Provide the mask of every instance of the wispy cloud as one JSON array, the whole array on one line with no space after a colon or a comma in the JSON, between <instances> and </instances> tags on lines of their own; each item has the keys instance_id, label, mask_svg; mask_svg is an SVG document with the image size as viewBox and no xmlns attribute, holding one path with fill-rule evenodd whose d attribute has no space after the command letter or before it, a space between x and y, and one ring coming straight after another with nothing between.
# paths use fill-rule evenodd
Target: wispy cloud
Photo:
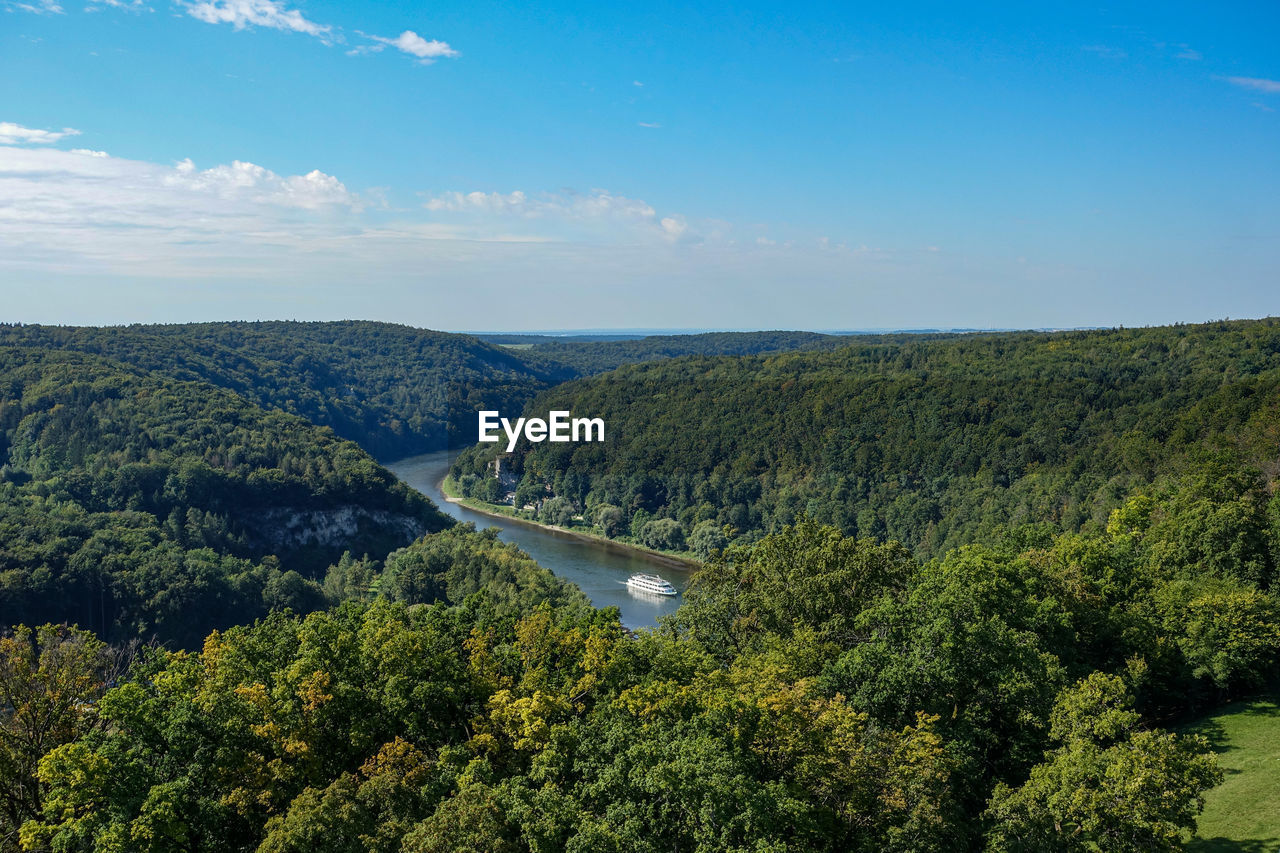
<instances>
[{"instance_id":1,"label":"wispy cloud","mask_svg":"<svg viewBox=\"0 0 1280 853\"><path fill-rule=\"evenodd\" d=\"M5 9L23 11L38 14L64 14L64 8L55 0L33 0L33 2L21 2L21 0L8 0L3 4Z\"/></svg>"},{"instance_id":2,"label":"wispy cloud","mask_svg":"<svg viewBox=\"0 0 1280 853\"><path fill-rule=\"evenodd\" d=\"M660 123L652 122L642 122L637 123L639 127L654 129L659 128L662 126Z\"/></svg>"},{"instance_id":3,"label":"wispy cloud","mask_svg":"<svg viewBox=\"0 0 1280 853\"><path fill-rule=\"evenodd\" d=\"M1107 59L1122 59L1127 58L1128 54L1124 49L1098 44L1092 45L1084 45L1081 49Z\"/></svg>"},{"instance_id":4,"label":"wispy cloud","mask_svg":"<svg viewBox=\"0 0 1280 853\"><path fill-rule=\"evenodd\" d=\"M395 48L418 59L421 64L431 64L438 58L453 58L461 55L446 42L434 39L426 39L411 30L406 30L394 38L389 38L371 35L365 36L377 44L366 46L366 50L361 52L378 52L388 45Z\"/></svg>"},{"instance_id":5,"label":"wispy cloud","mask_svg":"<svg viewBox=\"0 0 1280 853\"><path fill-rule=\"evenodd\" d=\"M428 198L423 206L429 211L462 215L474 223L484 223L489 230L497 230L500 220L523 220L533 228L532 233L542 238L622 241L630 243L638 239L657 239L664 242L696 242L706 239L718 239L728 231L727 223L705 223L696 228L679 214L660 216L653 206L644 201L597 189L587 193L568 192L529 194L519 190L510 193L484 192L447 192Z\"/></svg>"},{"instance_id":6,"label":"wispy cloud","mask_svg":"<svg viewBox=\"0 0 1280 853\"><path fill-rule=\"evenodd\" d=\"M64 128L60 131L52 131L28 128L12 122L0 122L0 145L22 145L26 144L43 145L53 144L66 137L79 135L80 131L73 128Z\"/></svg>"},{"instance_id":7,"label":"wispy cloud","mask_svg":"<svg viewBox=\"0 0 1280 853\"><path fill-rule=\"evenodd\" d=\"M695 228L678 214L661 215L645 201L601 190L584 193L444 193L427 199L418 212L388 209L377 193L355 193L337 177L317 170L289 176L243 159L202 169L187 158L170 165L126 159L89 149L61 150L44 145L57 131L34 131L13 123L2 123L3 142L36 142L28 147L0 143L0 268L203 278L217 274L294 276L304 269L318 276L335 263L350 272L359 263L408 271L428 257L477 258L480 244L557 245L552 256L571 267L574 253L603 251L605 247L671 246L706 240L713 231Z\"/></svg>"},{"instance_id":8,"label":"wispy cloud","mask_svg":"<svg viewBox=\"0 0 1280 853\"><path fill-rule=\"evenodd\" d=\"M212 24L229 23L239 30L254 27L261 27L302 33L324 39L328 38L334 29L330 26L319 24L308 19L297 10L288 8L285 3L272 0L199 0L195 3L188 0L177 0L191 17Z\"/></svg>"},{"instance_id":9,"label":"wispy cloud","mask_svg":"<svg viewBox=\"0 0 1280 853\"><path fill-rule=\"evenodd\" d=\"M122 10L128 12L154 11L151 7L147 6L144 0L90 0L85 10L90 12L99 10L106 7Z\"/></svg>"},{"instance_id":10,"label":"wispy cloud","mask_svg":"<svg viewBox=\"0 0 1280 853\"><path fill-rule=\"evenodd\" d=\"M334 177L317 171L299 175L282 175L243 160L202 170L187 159L171 166L112 157L101 151L0 147L0 266L29 269L55 269L202 277L228 259L274 257L269 266L287 270L293 250L302 251L310 239L338 240L354 217L360 217L365 201Z\"/></svg>"},{"instance_id":11,"label":"wispy cloud","mask_svg":"<svg viewBox=\"0 0 1280 853\"><path fill-rule=\"evenodd\" d=\"M597 189L588 194L566 193L549 193L531 196L520 190L505 194L496 192L447 192L428 198L424 205L430 211L479 212L527 217L562 216L580 218L616 217L649 221L657 217L654 208L645 202L610 193L604 190Z\"/></svg>"},{"instance_id":12,"label":"wispy cloud","mask_svg":"<svg viewBox=\"0 0 1280 853\"><path fill-rule=\"evenodd\" d=\"M1270 79L1235 76L1231 76L1223 78L1229 83L1239 87L1262 92L1269 94L1280 94L1280 81Z\"/></svg>"},{"instance_id":13,"label":"wispy cloud","mask_svg":"<svg viewBox=\"0 0 1280 853\"><path fill-rule=\"evenodd\" d=\"M174 0L190 16L202 21L215 24L229 23L239 30L258 27L302 33L316 37L327 44L342 43L346 40L340 28L310 20L297 9L289 8L285 0ZM415 58L419 64L430 65L440 58L460 57L460 52L443 40L425 38L410 29L393 38L374 35L355 30L356 35L368 40L346 51L349 56L377 53L391 47ZM126 9L138 9L145 0L90 0ZM40 0L47 3L55 0Z\"/></svg>"},{"instance_id":14,"label":"wispy cloud","mask_svg":"<svg viewBox=\"0 0 1280 853\"><path fill-rule=\"evenodd\" d=\"M1176 58L1191 61L1199 61L1203 59L1203 55L1199 51L1192 48L1186 44L1179 44L1174 46L1179 49Z\"/></svg>"},{"instance_id":15,"label":"wispy cloud","mask_svg":"<svg viewBox=\"0 0 1280 853\"><path fill-rule=\"evenodd\" d=\"M706 316L723 318L726 310L777 311L777 283L812 282L805 301L821 300L834 282L890 269L887 260L833 243L817 244L811 239L755 241L757 230L708 219L690 220L640 199L607 191L441 193L408 210L382 205L376 191L354 192L337 176L318 171L286 175L244 160L204 167L185 159L171 165L126 159L87 149L59 150L41 142L22 146L0 144L0 281L12 283L6 308L13 315L104 322L186 316L197 303L212 311L227 304L227 292L244 294L243 310L269 316L310 312L366 315L387 310L402 318L431 307L433 322L444 323L439 306L459 306L447 322L458 327L475 326L474 308L446 297L465 287L521 282L497 309L504 323L529 322L547 303L575 298L607 281L625 292L670 293L671 299L698 300L708 280L722 281L736 295L728 309L722 295L705 301ZM28 142L65 131L34 131L6 122L7 139ZM629 307L644 312L644 300Z\"/></svg>"}]
</instances>

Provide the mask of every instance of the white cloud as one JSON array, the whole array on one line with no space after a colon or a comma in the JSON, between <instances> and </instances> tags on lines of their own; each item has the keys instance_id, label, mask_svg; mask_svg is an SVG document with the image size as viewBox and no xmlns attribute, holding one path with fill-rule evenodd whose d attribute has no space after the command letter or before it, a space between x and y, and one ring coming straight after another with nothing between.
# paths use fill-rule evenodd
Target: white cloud
<instances>
[{"instance_id":1,"label":"white cloud","mask_svg":"<svg viewBox=\"0 0 1280 853\"><path fill-rule=\"evenodd\" d=\"M715 276L783 264L815 262L812 246L735 240L732 225L659 211L643 200L599 189L588 192L448 192L426 199L418 210L394 210L374 193L354 193L337 177L317 170L285 175L243 159L203 168L186 159L168 165L114 157L96 150L0 145L0 282L90 281L90 293L105 293L117 283L148 305L178 305L200 286L222 295L224 282L243 290L248 300L266 300L272 315L315 304L316 293L398 293L407 301L422 295L425 281L452 293L458 282L525 280L532 269L549 281L628 280L643 268L663 282L667 272L704 264ZM100 299L101 307L126 313L138 307L124 296ZM839 263L852 262L855 252L843 252Z\"/></svg>"},{"instance_id":2,"label":"white cloud","mask_svg":"<svg viewBox=\"0 0 1280 853\"><path fill-rule=\"evenodd\" d=\"M273 0L199 0L195 3L188 0L178 0L190 16L210 24L229 23L239 30L255 26L302 33L325 39L332 31L331 27L310 21L295 9L288 9L284 3Z\"/></svg>"},{"instance_id":3,"label":"white cloud","mask_svg":"<svg viewBox=\"0 0 1280 853\"><path fill-rule=\"evenodd\" d=\"M573 193L547 194L532 197L518 190L508 194L476 192L466 193L448 192L429 198L424 205L428 210L439 212L479 213L520 216L529 218L552 217L583 219L613 218L652 221L656 218L656 211L643 201L612 194L604 190L594 190L586 195Z\"/></svg>"},{"instance_id":4,"label":"white cloud","mask_svg":"<svg viewBox=\"0 0 1280 853\"><path fill-rule=\"evenodd\" d=\"M319 38L327 44L342 43L345 39L340 28L321 24L308 19L297 9L288 8L286 0L173 0L191 16L207 23L230 23L238 30L254 27L263 27L306 34ZM358 45L346 51L348 57L380 52L389 46L415 57L420 64L432 64L436 59L457 57L461 54L445 41L424 38L409 29L394 38L375 36L356 30L356 34L370 40L370 43ZM144 0L90 0L91 3L103 3L125 9L140 9Z\"/></svg>"},{"instance_id":5,"label":"white cloud","mask_svg":"<svg viewBox=\"0 0 1280 853\"><path fill-rule=\"evenodd\" d=\"M1224 78L1227 82L1239 87L1263 92L1269 94L1280 94L1280 81L1262 78L1255 78L1247 77L1234 76Z\"/></svg>"},{"instance_id":6,"label":"white cloud","mask_svg":"<svg viewBox=\"0 0 1280 853\"><path fill-rule=\"evenodd\" d=\"M90 12L98 11L105 7L109 7L129 12L155 11L145 4L144 0L90 0L85 10Z\"/></svg>"},{"instance_id":7,"label":"white cloud","mask_svg":"<svg viewBox=\"0 0 1280 853\"><path fill-rule=\"evenodd\" d=\"M661 128L661 124L654 122L638 122L638 127L648 128L652 129Z\"/></svg>"},{"instance_id":8,"label":"white cloud","mask_svg":"<svg viewBox=\"0 0 1280 853\"><path fill-rule=\"evenodd\" d=\"M1199 61L1203 59L1203 55L1198 51L1189 47L1188 45L1182 44L1177 46L1181 49L1176 55L1177 58L1192 61Z\"/></svg>"},{"instance_id":9,"label":"white cloud","mask_svg":"<svg viewBox=\"0 0 1280 853\"><path fill-rule=\"evenodd\" d=\"M64 14L64 8L55 0L34 0L30 3L17 0L10 0L4 4L6 9L24 11L36 14Z\"/></svg>"},{"instance_id":10,"label":"white cloud","mask_svg":"<svg viewBox=\"0 0 1280 853\"><path fill-rule=\"evenodd\" d=\"M148 275L203 278L218 272L272 269L283 275L298 264L316 263L310 254L322 244L332 249L357 230L365 203L336 178L319 171L285 176L242 160L201 170L188 160L169 166L120 158L95 151L0 146L0 268L82 272L88 274Z\"/></svg>"},{"instance_id":11,"label":"white cloud","mask_svg":"<svg viewBox=\"0 0 1280 853\"><path fill-rule=\"evenodd\" d=\"M633 86L638 87L643 87L644 83L640 81L636 80L637 81L633 81Z\"/></svg>"},{"instance_id":12,"label":"white cloud","mask_svg":"<svg viewBox=\"0 0 1280 853\"><path fill-rule=\"evenodd\" d=\"M489 192L446 192L427 198L423 206L435 214L451 214L455 221L470 223L486 234L512 228L501 223L519 222L518 228L544 239L599 244L667 243L733 245L732 225L720 220L702 220L692 223L679 214L661 215L647 202L595 188L587 194L568 191L532 194L517 190L509 193Z\"/></svg>"},{"instance_id":13,"label":"white cloud","mask_svg":"<svg viewBox=\"0 0 1280 853\"><path fill-rule=\"evenodd\" d=\"M43 145L52 144L66 137L79 135L81 131L71 128L64 128L60 131L51 131L29 128L10 122L0 122L0 145L15 145L30 144Z\"/></svg>"},{"instance_id":14,"label":"white cloud","mask_svg":"<svg viewBox=\"0 0 1280 853\"><path fill-rule=\"evenodd\" d=\"M430 64L439 57L452 58L461 55L446 42L434 39L428 40L407 29L395 38L387 38L376 36L366 36L379 44L356 49L348 53L375 52L382 50L386 46L391 46L415 57L423 64Z\"/></svg>"},{"instance_id":15,"label":"white cloud","mask_svg":"<svg viewBox=\"0 0 1280 853\"><path fill-rule=\"evenodd\" d=\"M0 146L0 271L0 281L17 273L39 277L51 274L153 278L185 283L216 279L312 282L340 277L349 282L377 269L377 276L420 274L427 260L468 268L491 262L495 246L561 246L548 256L563 259L585 252L600 253L611 241L566 241L555 220L541 220L538 228L512 229L511 224L531 221L507 217L504 224L454 213L434 222L408 216L388 223L386 211L374 211L336 177L317 171L288 177L244 160L201 170L188 160L169 166L108 156L98 152ZM647 206L602 193L563 202L589 220L593 208L646 212ZM521 206L519 194L505 195L508 205Z\"/></svg>"},{"instance_id":16,"label":"white cloud","mask_svg":"<svg viewBox=\"0 0 1280 853\"><path fill-rule=\"evenodd\" d=\"M229 165L220 165L200 172L189 158L177 163L170 173L161 175L161 181L165 186L186 188L215 195L224 199L239 199L257 203L314 210L332 206L340 206L358 209L363 205L337 178L315 170L307 174L283 177L259 165L238 160Z\"/></svg>"},{"instance_id":17,"label":"white cloud","mask_svg":"<svg viewBox=\"0 0 1280 853\"><path fill-rule=\"evenodd\" d=\"M676 239L684 235L688 228L687 224L682 217L666 217L660 220L660 225L664 232L669 238Z\"/></svg>"},{"instance_id":18,"label":"white cloud","mask_svg":"<svg viewBox=\"0 0 1280 853\"><path fill-rule=\"evenodd\" d=\"M329 210L360 210L363 202L334 177L317 171L302 175L282 176L255 164L239 161L200 171L189 159L170 166L113 157L104 152L81 149L68 151L0 146L0 225L97 227L106 229L129 228L169 230L193 225L292 216L291 211L307 213ZM0 227L0 242L6 229Z\"/></svg>"},{"instance_id":19,"label":"white cloud","mask_svg":"<svg viewBox=\"0 0 1280 853\"><path fill-rule=\"evenodd\" d=\"M599 310L626 310L631 321L645 310L646 301L632 303L608 293L666 293L683 300L705 299L704 316L724 319L726 310L776 310L776 284L811 280L812 303L833 287L843 288L852 275L892 273L887 257L834 244L819 252L811 239L754 244L755 230L737 240L730 224L658 212L645 201L601 190L584 193L446 193L426 201L425 209L398 211L369 201L373 193L353 193L337 177L318 171L288 175L243 160L201 169L187 159L168 165L112 157L98 151L0 145L0 287L12 318L109 322L187 318L233 310L255 316L389 315L463 328L478 325L475 305L452 298L466 288L520 282L498 306L505 323L529 325L546 304L597 293ZM486 305L485 320L498 316Z\"/></svg>"}]
</instances>

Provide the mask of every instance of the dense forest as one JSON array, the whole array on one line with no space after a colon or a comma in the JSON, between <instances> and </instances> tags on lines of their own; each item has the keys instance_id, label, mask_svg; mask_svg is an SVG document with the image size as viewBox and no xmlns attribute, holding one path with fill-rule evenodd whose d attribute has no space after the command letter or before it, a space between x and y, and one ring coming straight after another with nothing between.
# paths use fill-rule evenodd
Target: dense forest
<instances>
[{"instance_id":1,"label":"dense forest","mask_svg":"<svg viewBox=\"0 0 1280 853\"><path fill-rule=\"evenodd\" d=\"M0 326L0 344L87 352L180 380L203 381L234 392L263 407L292 413L356 442L376 458L387 460L474 441L476 409L482 408L519 409L536 391L576 374L562 366L520 357L514 351L485 343L471 337L374 322L241 322L113 327Z\"/></svg>"},{"instance_id":2,"label":"dense forest","mask_svg":"<svg viewBox=\"0 0 1280 853\"><path fill-rule=\"evenodd\" d=\"M489 537L455 527L390 556L384 569L345 558L344 579L361 591L336 608L302 617L280 614L209 636L197 655L147 647L129 661L74 628L21 629L0 644L0 701L10 708L0 758L8 782L0 826L4 849L36 851L484 851L1063 851L1127 853L1180 850L1209 788L1223 779L1208 741L1159 728L1161 721L1273 680L1280 646L1280 604L1246 580L1250 567L1228 559L1215 574L1170 565L1164 556L1180 547L1177 531L1161 525L1159 504L1139 495L1126 502L1096 535L1065 534L1029 549L969 547L922 565L904 549L807 522L715 556L697 577L683 607L658 630L629 636L612 610L596 611L562 585L513 583L522 558Z\"/></svg>"},{"instance_id":3,"label":"dense forest","mask_svg":"<svg viewBox=\"0 0 1280 853\"><path fill-rule=\"evenodd\" d=\"M513 501L567 521L577 516L597 532L667 550L689 549L703 557L730 542L747 543L804 517L828 523L850 534L903 542L921 556L934 556L969 542L993 541L1014 525L1039 524L1064 532L1102 524L1124 495L1141 488L1178 488L1178 479L1207 465L1227 464L1252 481L1241 500L1266 504L1277 467L1277 436L1280 432L1280 323L1271 320L1133 330L977 335L896 343L862 339L838 351L735 358L683 358L645 363L557 386L533 400L524 412L532 417L557 408L604 419L608 432L604 444L521 444L505 463L520 478ZM490 466L503 447L483 444L464 453L453 473L464 494L489 501L499 499Z\"/></svg>"},{"instance_id":4,"label":"dense forest","mask_svg":"<svg viewBox=\"0 0 1280 853\"><path fill-rule=\"evenodd\" d=\"M738 354L835 347L844 339L804 332L756 332L657 337L619 341L558 341L517 349L488 343L471 336L439 332L386 323L349 321L322 323L284 322L242 322L104 327L60 327L33 325L0 325L0 344L91 353L175 379L207 382L236 393L261 406L298 415L360 445L376 458L386 461L451 446L466 446L475 441L475 412L482 409L518 412L536 393L568 379L608 370L626 363L691 354Z\"/></svg>"},{"instance_id":5,"label":"dense forest","mask_svg":"<svg viewBox=\"0 0 1280 853\"><path fill-rule=\"evenodd\" d=\"M0 623L73 621L113 640L161 638L182 645L197 645L211 628L249 621L274 606L310 610L324 603L316 581L345 550L381 555L449 522L427 499L402 484L355 445L289 414L265 410L209 384L167 379L87 354L0 346Z\"/></svg>"},{"instance_id":6,"label":"dense forest","mask_svg":"<svg viewBox=\"0 0 1280 853\"><path fill-rule=\"evenodd\" d=\"M525 344L520 353L528 360L548 361L567 367L577 376L589 376L629 364L693 355L712 356L739 356L790 351L829 350L848 345L849 339L842 336L799 331L764 331L760 332L714 332L684 335L657 335L626 339L597 341L545 339ZM904 340L907 336L873 336L875 340Z\"/></svg>"},{"instance_id":7,"label":"dense forest","mask_svg":"<svg viewBox=\"0 0 1280 853\"><path fill-rule=\"evenodd\" d=\"M315 371L291 380L283 354L205 352L195 327L176 327L172 353L146 329L92 330L118 350L32 342L57 330L9 327L0 350L0 625L0 740L0 853L247 851L550 853L554 851L1050 851L1128 853L1181 850L1210 789L1224 778L1208 740L1174 731L1189 716L1274 686L1280 678L1280 499L1280 324L1267 321L1131 331L857 340L838 351L664 359L545 390L527 411L554 404L607 419L606 446L519 449L517 498L543 514L705 557L678 612L638 634L493 533L454 524L326 422L291 414L289 401L332 386ZM484 452L471 451L454 472L464 489L492 489ZM322 333L320 326L269 323L271 340ZM557 375L541 367L512 381L527 395ZM378 415L364 422L371 447L391 435ZM362 360L354 342L341 358L318 344L329 366ZM217 324L215 337L260 324ZM350 324L352 335L373 335L379 324ZM476 361L476 394L492 387Z\"/></svg>"}]
</instances>

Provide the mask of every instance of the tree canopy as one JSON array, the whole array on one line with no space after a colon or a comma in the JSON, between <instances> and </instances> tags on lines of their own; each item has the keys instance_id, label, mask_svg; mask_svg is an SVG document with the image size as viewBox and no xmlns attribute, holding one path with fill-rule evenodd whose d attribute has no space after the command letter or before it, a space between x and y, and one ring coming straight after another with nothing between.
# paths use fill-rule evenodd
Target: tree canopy
<instances>
[{"instance_id":1,"label":"tree canopy","mask_svg":"<svg viewBox=\"0 0 1280 853\"><path fill-rule=\"evenodd\" d=\"M1140 489L1182 489L1182 478L1201 481L1185 493L1191 501L1213 489L1235 490L1238 501L1220 511L1254 519L1238 527L1182 502L1167 509L1189 524L1174 548L1186 563L1229 561L1258 580L1274 571L1275 557L1256 536L1278 515L1267 507L1275 474L1275 436L1280 429L1280 320L1260 320L1129 330L841 339L842 349L729 358L687 357L641 363L555 386L530 402L523 413L533 418L558 409L605 420L604 443L562 444L521 442L505 463L529 494L562 496L593 525L597 506L617 507L622 519L596 531L636 541L645 522L668 517L681 526L684 547L693 548L692 531L707 521L742 544L808 517L860 536L903 542L919 556L937 556L967 543L994 541L1019 525L1038 524L1063 533L1102 525L1121 499ZM454 467L454 478L468 495L484 499L491 462L506 446L479 445L464 452ZM1222 541L1227 529L1244 538Z\"/></svg>"}]
</instances>

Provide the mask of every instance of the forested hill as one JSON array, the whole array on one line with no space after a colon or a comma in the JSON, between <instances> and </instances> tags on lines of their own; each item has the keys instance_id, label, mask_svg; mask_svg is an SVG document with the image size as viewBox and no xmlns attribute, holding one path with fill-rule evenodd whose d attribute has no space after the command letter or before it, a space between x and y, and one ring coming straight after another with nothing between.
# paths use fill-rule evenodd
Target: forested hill
<instances>
[{"instance_id":1,"label":"forested hill","mask_svg":"<svg viewBox=\"0 0 1280 853\"><path fill-rule=\"evenodd\" d=\"M859 535L903 541L923 555L939 554L959 544L988 539L1010 523L1041 522L1068 531L1102 519L1125 491L1179 475L1215 460L1269 485L1280 468L1280 321L1266 320L1133 330L999 334L886 342L860 339L839 351L735 358L682 358L635 365L554 388L530 403L526 415L561 409L605 419L605 444L523 444L512 462L523 478L517 501L539 501L549 491L566 500L565 516L578 512L610 535L640 539L656 546L707 551L735 537L744 542L805 515ZM464 488L480 496L494 445L468 451L454 469Z\"/></svg>"},{"instance_id":2,"label":"forested hill","mask_svg":"<svg viewBox=\"0 0 1280 853\"><path fill-rule=\"evenodd\" d=\"M249 621L272 606L308 610L324 603L315 580L347 550L380 556L450 522L427 499L400 483L356 445L284 412L265 410L235 394L202 383L174 380L82 353L0 346L0 625L71 620L111 638L160 636L180 643L198 641L210 628Z\"/></svg>"},{"instance_id":3,"label":"forested hill","mask_svg":"<svg viewBox=\"0 0 1280 853\"><path fill-rule=\"evenodd\" d=\"M610 370L624 364L691 355L742 355L798 350L829 350L848 344L848 338L805 332L742 332L648 337L628 340L542 341L533 345L503 346L468 336L371 321L309 322L270 321L100 327L58 327L34 325L0 325L0 344L91 353L176 379L210 382L260 405L297 415L353 441L382 461L474 442L476 410L518 411L539 392L566 380ZM866 337L867 341L896 342L924 338L907 335Z\"/></svg>"},{"instance_id":4,"label":"forested hill","mask_svg":"<svg viewBox=\"0 0 1280 853\"><path fill-rule=\"evenodd\" d=\"M242 322L104 327L0 326L0 344L71 350L100 355L177 379L205 381L232 391L261 406L293 413L357 443L379 459L391 459L473 441L476 409L517 410L538 391L575 373L545 359L523 359L517 352L464 336L384 323L351 321L318 323L288 322Z\"/></svg>"},{"instance_id":5,"label":"forested hill","mask_svg":"<svg viewBox=\"0 0 1280 853\"><path fill-rule=\"evenodd\" d=\"M115 850L292 853L748 850L914 853L1045 851L1176 852L1194 829L1205 791L1224 779L1208 740L1161 730L1168 721L1274 684L1280 659L1280 605L1274 592L1280 523L1263 485L1278 469L1280 326L1259 323L1079 336L1004 336L753 358L672 359L570 384L543 398L595 409L625 441L594 462L576 452L522 454L524 496L580 490L595 517L627 513L642 532L695 522L694 541L722 511L775 525L786 511L880 513L866 496L821 490L845 475L894 484L886 514L908 499L1002 516L1040 494L1058 508L1080 481L1098 506L1117 503L1104 528L1055 536L1023 529L997 547L970 545L923 563L902 547L804 520L739 547L715 547L672 618L637 636L491 532L455 524L382 556L389 544L448 522L351 442L226 390L78 352L0 346L0 623L28 622L0 635L0 853ZM155 637L167 643L129 654L81 629L40 621L75 622L113 641ZM581 479L593 464L640 472ZM687 515L683 482L707 483ZM349 547L322 576L313 566Z\"/></svg>"},{"instance_id":6,"label":"forested hill","mask_svg":"<svg viewBox=\"0 0 1280 853\"><path fill-rule=\"evenodd\" d=\"M542 339L527 345L521 353L532 362L566 366L579 376L593 375L628 364L685 356L740 356L793 351L821 351L838 349L850 343L850 337L801 331L756 331L752 332L717 332L681 335L656 335L633 339L590 341L566 341ZM916 335L898 334L857 336L859 341L877 343L894 343L950 337L941 333Z\"/></svg>"}]
</instances>

